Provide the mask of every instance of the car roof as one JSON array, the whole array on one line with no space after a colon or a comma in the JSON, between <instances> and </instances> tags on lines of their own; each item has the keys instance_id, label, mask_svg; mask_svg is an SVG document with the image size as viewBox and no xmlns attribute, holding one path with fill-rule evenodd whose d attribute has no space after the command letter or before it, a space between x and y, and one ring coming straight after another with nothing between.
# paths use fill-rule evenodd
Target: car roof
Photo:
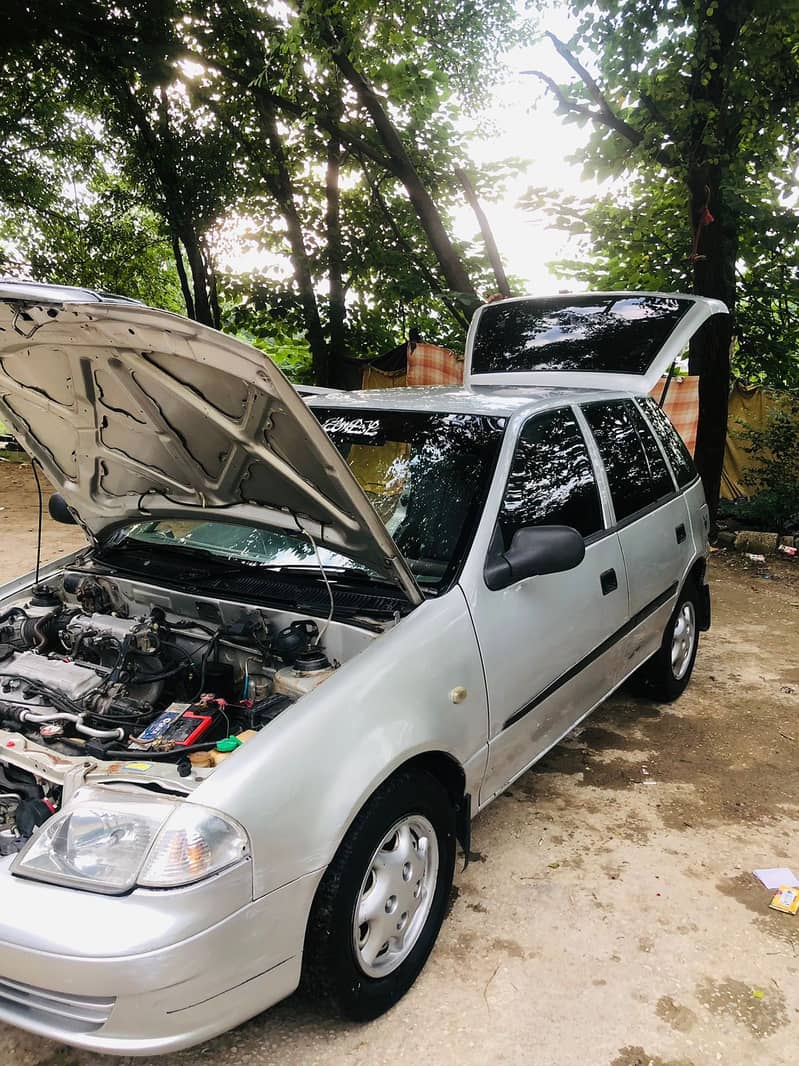
<instances>
[{"instance_id":1,"label":"car roof","mask_svg":"<svg viewBox=\"0 0 799 1066\"><path fill-rule=\"evenodd\" d=\"M349 391L334 391L305 398L311 407L347 409L398 410L409 411L454 413L468 413L501 417L509 417L519 412L530 412L540 409L626 395L617 391L545 386L514 387L510 386L474 387L431 386Z\"/></svg>"}]
</instances>

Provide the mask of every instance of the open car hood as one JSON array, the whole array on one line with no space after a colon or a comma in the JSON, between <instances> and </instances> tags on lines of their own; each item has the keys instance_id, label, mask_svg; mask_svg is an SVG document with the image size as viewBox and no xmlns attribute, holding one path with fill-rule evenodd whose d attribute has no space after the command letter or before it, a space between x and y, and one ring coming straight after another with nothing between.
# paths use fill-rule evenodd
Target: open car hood
<instances>
[{"instance_id":1,"label":"open car hood","mask_svg":"<svg viewBox=\"0 0 799 1066\"><path fill-rule=\"evenodd\" d=\"M469 385L547 385L594 389L612 389L646 395L686 349L691 338L710 316L729 313L722 301L692 295L651 292L566 293L550 297L524 297L505 300L483 306L475 313L467 342L464 378Z\"/></svg>"},{"instance_id":2,"label":"open car hood","mask_svg":"<svg viewBox=\"0 0 799 1066\"><path fill-rule=\"evenodd\" d=\"M265 354L243 342L185 318L130 301L78 289L0 281L0 414L91 533L145 517L208 517L209 511L221 518L296 532L299 525L331 550L339 551L401 587L414 604L423 597L404 559L342 457L291 384Z\"/></svg>"}]
</instances>

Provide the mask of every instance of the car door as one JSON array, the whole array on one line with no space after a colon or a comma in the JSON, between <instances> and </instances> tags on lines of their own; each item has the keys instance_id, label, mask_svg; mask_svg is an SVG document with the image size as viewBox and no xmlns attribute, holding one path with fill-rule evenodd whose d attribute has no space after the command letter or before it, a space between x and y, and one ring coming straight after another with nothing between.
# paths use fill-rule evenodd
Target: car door
<instances>
[{"instance_id":1,"label":"car door","mask_svg":"<svg viewBox=\"0 0 799 1066\"><path fill-rule=\"evenodd\" d=\"M573 408L562 407L530 417L520 431L494 533L506 549L517 528L539 525L567 525L576 529L585 537L585 558L573 571L531 577L501 590L491 591L482 580L475 583L471 605L486 676L490 714L489 757L479 803L484 804L556 742L614 687L620 667L616 647L609 638L624 626L627 616L627 590L623 560L618 535L607 531L599 488L589 449Z\"/></svg>"},{"instance_id":2,"label":"car door","mask_svg":"<svg viewBox=\"0 0 799 1066\"><path fill-rule=\"evenodd\" d=\"M621 648L623 675L629 674L658 649L682 578L690 562L692 547L689 515L684 497L678 488L652 430L635 403L630 398L582 404L582 411L594 437L604 465L628 582L630 621Z\"/></svg>"}]
</instances>

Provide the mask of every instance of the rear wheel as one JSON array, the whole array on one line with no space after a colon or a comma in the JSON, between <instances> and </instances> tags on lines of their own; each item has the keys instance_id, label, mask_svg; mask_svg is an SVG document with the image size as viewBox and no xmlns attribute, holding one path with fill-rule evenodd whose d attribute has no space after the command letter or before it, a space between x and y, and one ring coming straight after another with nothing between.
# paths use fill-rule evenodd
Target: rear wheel
<instances>
[{"instance_id":1,"label":"rear wheel","mask_svg":"<svg viewBox=\"0 0 799 1066\"><path fill-rule=\"evenodd\" d=\"M638 679L644 692L652 698L662 702L670 702L676 700L686 688L692 673L698 648L699 634L699 606L697 590L692 582L687 582L682 591L678 602L666 628L660 649L639 671Z\"/></svg>"},{"instance_id":2,"label":"rear wheel","mask_svg":"<svg viewBox=\"0 0 799 1066\"><path fill-rule=\"evenodd\" d=\"M329 1000L347 1017L365 1022L393 1006L409 988L426 962L442 923L453 878L455 854L455 824L453 807L448 793L434 777L424 772L400 772L383 785L360 812L320 884L309 920L303 962L303 988L314 997Z\"/></svg>"}]
</instances>

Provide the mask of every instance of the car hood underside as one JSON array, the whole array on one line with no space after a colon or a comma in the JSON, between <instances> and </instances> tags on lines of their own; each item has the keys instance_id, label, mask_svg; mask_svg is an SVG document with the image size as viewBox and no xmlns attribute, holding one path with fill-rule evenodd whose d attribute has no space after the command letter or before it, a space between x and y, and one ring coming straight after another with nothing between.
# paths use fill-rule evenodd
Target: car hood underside
<instances>
[{"instance_id":1,"label":"car hood underside","mask_svg":"<svg viewBox=\"0 0 799 1066\"><path fill-rule=\"evenodd\" d=\"M341 456L289 382L265 354L247 344L192 321L128 301L104 299L93 293L3 282L0 286L0 413L30 455L37 460L83 524L94 535L126 521L169 516L209 517L305 532L402 587L413 603L422 596L401 554Z\"/></svg>"}]
</instances>

